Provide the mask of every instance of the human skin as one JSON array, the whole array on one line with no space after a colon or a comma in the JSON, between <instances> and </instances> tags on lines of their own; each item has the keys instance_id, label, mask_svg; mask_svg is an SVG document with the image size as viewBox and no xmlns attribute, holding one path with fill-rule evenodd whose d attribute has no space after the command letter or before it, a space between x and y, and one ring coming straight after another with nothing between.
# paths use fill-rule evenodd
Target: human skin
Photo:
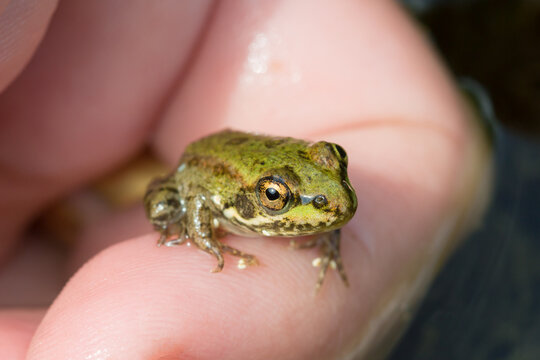
<instances>
[{"instance_id":1,"label":"human skin","mask_svg":"<svg viewBox=\"0 0 540 360\"><path fill-rule=\"evenodd\" d=\"M281 1L179 2L117 1L24 1L0 3L0 33L0 153L0 284L29 284L13 297L20 305L56 290L57 284L77 270L63 289L42 308L11 307L0 310L0 359L306 359L347 358L353 354L375 354L377 341L392 333L389 328L401 329L439 265L468 227L469 210L479 189L486 159L484 143L450 78L423 36L402 10L392 1L289 2ZM30 219L51 202L68 195L126 163L147 145L165 162L172 167L188 142L225 127L248 131L340 143L349 154L349 176L359 198L357 214L342 232L342 253L351 287L345 288L335 273L329 274L319 294L312 294L318 271L310 265L316 250L291 251L283 239L227 237L226 243L257 256L262 266L239 271L229 256L223 273L211 274L215 259L190 247L158 248L139 207L89 221L76 241L79 250L64 255L29 241L25 230ZM99 254L86 261L98 249Z\"/></svg>"}]
</instances>

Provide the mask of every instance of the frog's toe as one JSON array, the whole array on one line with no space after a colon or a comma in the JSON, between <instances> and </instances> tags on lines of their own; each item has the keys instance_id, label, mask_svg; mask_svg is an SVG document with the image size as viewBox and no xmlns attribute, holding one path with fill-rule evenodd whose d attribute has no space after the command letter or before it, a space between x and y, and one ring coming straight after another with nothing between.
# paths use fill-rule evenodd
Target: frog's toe
<instances>
[{"instance_id":1,"label":"frog's toe","mask_svg":"<svg viewBox=\"0 0 540 360\"><path fill-rule=\"evenodd\" d=\"M157 241L157 246L159 247L165 244L166 240L167 239L166 234L162 233Z\"/></svg>"},{"instance_id":2,"label":"frog's toe","mask_svg":"<svg viewBox=\"0 0 540 360\"><path fill-rule=\"evenodd\" d=\"M327 248L327 252L321 257L314 259L312 263L314 267L320 267L320 268L316 285L316 291L318 291L322 285L326 276L329 267L332 269L337 270L344 284L348 287L349 285L348 279L344 269L340 254L328 249Z\"/></svg>"},{"instance_id":3,"label":"frog's toe","mask_svg":"<svg viewBox=\"0 0 540 360\"><path fill-rule=\"evenodd\" d=\"M319 273L315 289L317 292L321 287L324 281L328 268L331 258L331 257L327 255L317 259L315 259L320 261L315 261L313 262L318 264L316 265L320 267Z\"/></svg>"},{"instance_id":4,"label":"frog's toe","mask_svg":"<svg viewBox=\"0 0 540 360\"><path fill-rule=\"evenodd\" d=\"M215 268L211 270L211 273L217 273L221 272L224 266L223 264L218 264Z\"/></svg>"},{"instance_id":5,"label":"frog's toe","mask_svg":"<svg viewBox=\"0 0 540 360\"><path fill-rule=\"evenodd\" d=\"M182 245L185 241L187 239L183 238L176 238L178 239L174 239L164 242L158 242L158 246L162 245L163 244L166 246L170 247L173 246L177 246Z\"/></svg>"},{"instance_id":6,"label":"frog's toe","mask_svg":"<svg viewBox=\"0 0 540 360\"><path fill-rule=\"evenodd\" d=\"M298 241L294 239L290 240L289 245L292 249L307 249L312 248L317 246L321 243L319 238L316 237L309 240L302 242L298 242Z\"/></svg>"},{"instance_id":7,"label":"frog's toe","mask_svg":"<svg viewBox=\"0 0 540 360\"><path fill-rule=\"evenodd\" d=\"M237 267L240 269L244 269L248 267L249 266L254 266L259 265L259 263L256 257L251 255L245 254L238 262L238 263Z\"/></svg>"},{"instance_id":8,"label":"frog's toe","mask_svg":"<svg viewBox=\"0 0 540 360\"><path fill-rule=\"evenodd\" d=\"M221 249L224 251L229 253L234 256L239 257L241 258L238 263L238 268L240 269L244 269L249 266L252 266L260 264L259 263L256 257L253 255L245 253L239 250L224 244L221 244Z\"/></svg>"},{"instance_id":9,"label":"frog's toe","mask_svg":"<svg viewBox=\"0 0 540 360\"><path fill-rule=\"evenodd\" d=\"M349 287L349 283L348 280L342 261L340 254L338 254L331 262L330 266L334 269L337 269L340 276L343 282L346 287Z\"/></svg>"},{"instance_id":10,"label":"frog's toe","mask_svg":"<svg viewBox=\"0 0 540 360\"><path fill-rule=\"evenodd\" d=\"M214 255L215 256L217 260L217 264L215 268L210 272L215 273L221 272L224 266L224 259L222 254L219 248L215 247L210 247L212 248L204 249L204 250L210 254Z\"/></svg>"},{"instance_id":11,"label":"frog's toe","mask_svg":"<svg viewBox=\"0 0 540 360\"><path fill-rule=\"evenodd\" d=\"M319 246L321 256L313 260L312 265L320 268L316 285L316 290L318 290L322 285L329 267L333 269L337 270L342 280L347 288L349 285L348 279L343 264L340 252L340 232L338 230L324 234L317 238L312 239L304 243L296 244L295 248L297 249L310 248L315 246Z\"/></svg>"}]
</instances>

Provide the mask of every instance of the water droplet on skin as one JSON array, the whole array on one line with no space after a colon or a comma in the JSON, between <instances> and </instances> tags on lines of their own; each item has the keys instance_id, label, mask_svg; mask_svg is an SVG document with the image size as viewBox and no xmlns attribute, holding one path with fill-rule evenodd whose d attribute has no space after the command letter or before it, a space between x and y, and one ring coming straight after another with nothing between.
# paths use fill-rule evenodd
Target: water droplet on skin
<instances>
[{"instance_id":1,"label":"water droplet on skin","mask_svg":"<svg viewBox=\"0 0 540 360\"><path fill-rule=\"evenodd\" d=\"M271 85L276 83L283 85L296 84L300 82L302 78L302 74L298 67L291 63L290 58L284 58L281 54L287 51L283 46L283 42L279 36L271 31L256 33L248 49L248 54L244 65L245 71L242 77L242 81L247 84L256 82L265 86Z\"/></svg>"}]
</instances>

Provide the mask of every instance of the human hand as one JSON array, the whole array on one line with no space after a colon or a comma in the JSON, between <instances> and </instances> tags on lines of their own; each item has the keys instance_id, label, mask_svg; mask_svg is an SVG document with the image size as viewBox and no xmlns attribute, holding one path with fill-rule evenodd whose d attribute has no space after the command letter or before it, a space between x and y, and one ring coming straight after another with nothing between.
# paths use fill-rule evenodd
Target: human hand
<instances>
[{"instance_id":1,"label":"human hand","mask_svg":"<svg viewBox=\"0 0 540 360\"><path fill-rule=\"evenodd\" d=\"M22 283L21 272L8 270L13 262L35 275L33 284L41 284L44 292L65 275L66 264L82 262L84 254L25 251L22 233L29 219L46 205L120 166L147 144L168 163L174 165L185 146L195 139L223 128L337 142L349 153L349 175L359 200L357 214L342 231L342 253L351 286L345 289L336 273L329 273L319 294L312 295L318 271L309 265L316 253L289 251L286 240L227 237L225 242L257 256L262 266L239 271L229 256L222 274L211 274L214 258L188 247L156 248L157 233L142 234L109 246L129 231L149 228L139 209L91 222L77 240L79 250L99 247L104 250L78 270L51 305L42 309L10 308L0 311L0 359L31 359L76 359L277 358L282 359L345 358L353 353L371 359L390 347L380 342L405 324L434 273L468 225L472 204L484 194L483 179L488 167L488 151L456 89L424 39L393 1L312 3L292 2L159 2L131 1L129 8L110 1L75 1L60 3L38 50L39 33L44 33L55 1L10 2L0 17L0 30L8 23L15 41L0 41L0 58L7 57L0 65L0 178L2 247L0 257L5 269L1 282ZM25 289L20 296L21 305L42 291ZM39 266L48 260L57 266L49 273ZM32 12L19 11L26 6L35 6Z\"/></svg>"}]
</instances>

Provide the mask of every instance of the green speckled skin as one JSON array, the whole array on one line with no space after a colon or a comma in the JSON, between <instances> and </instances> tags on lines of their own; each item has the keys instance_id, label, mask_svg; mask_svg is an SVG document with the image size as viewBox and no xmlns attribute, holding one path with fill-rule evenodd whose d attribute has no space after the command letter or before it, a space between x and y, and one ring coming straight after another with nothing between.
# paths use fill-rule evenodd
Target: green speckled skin
<instances>
[{"instance_id":1,"label":"green speckled skin","mask_svg":"<svg viewBox=\"0 0 540 360\"><path fill-rule=\"evenodd\" d=\"M335 263L344 281L347 282L339 253L339 229L350 220L356 210L357 200L347 176L347 157L344 150L338 145L325 142L312 143L291 138L279 138L227 130L199 139L187 147L179 162L177 169L167 177L157 179L150 184L145 199L146 214L154 226L162 235L158 244L177 245L189 239L200 248L216 256L219 265L213 271L220 271L223 266L223 251L241 257L239 267L257 264L256 258L225 245L217 237L228 232L245 235L282 236L297 236L323 233L318 238L296 246L300 248L319 246L322 252L321 271L317 287L321 285L328 265Z\"/></svg>"}]
</instances>

